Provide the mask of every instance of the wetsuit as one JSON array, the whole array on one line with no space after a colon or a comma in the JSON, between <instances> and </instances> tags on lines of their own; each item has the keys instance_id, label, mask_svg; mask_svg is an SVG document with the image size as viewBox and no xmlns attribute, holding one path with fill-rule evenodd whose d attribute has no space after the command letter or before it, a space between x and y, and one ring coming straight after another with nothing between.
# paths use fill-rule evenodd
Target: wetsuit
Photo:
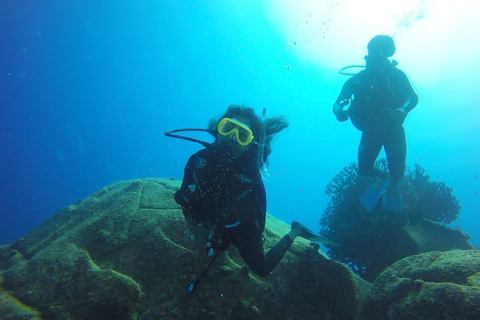
<instances>
[{"instance_id":1,"label":"wetsuit","mask_svg":"<svg viewBox=\"0 0 480 320\"><path fill-rule=\"evenodd\" d=\"M404 73L391 65L386 68L374 70L367 69L352 77L345 83L334 107L334 112L342 109L346 102L351 100L351 105L347 112L353 124L363 132L358 152L358 160L360 175L378 175L379 171L374 169L374 165L382 146L384 146L388 161L390 174L394 183L398 183L404 174L406 157L406 141L402 118L400 121L394 121L390 118L392 110L403 109L405 115L417 105L418 97Z\"/></svg>"},{"instance_id":2,"label":"wetsuit","mask_svg":"<svg viewBox=\"0 0 480 320\"><path fill-rule=\"evenodd\" d=\"M209 147L198 152L190 157L186 165L181 189L175 194L175 199L182 207L185 217L207 231L208 239L216 250L225 250L229 244L234 244L238 249L245 263L259 276L267 276L280 261L293 242L287 234L268 253L264 255L262 234L265 228L266 208L266 195L264 185L254 159L250 153L246 152L236 159L231 157L226 150L219 147Z\"/></svg>"}]
</instances>

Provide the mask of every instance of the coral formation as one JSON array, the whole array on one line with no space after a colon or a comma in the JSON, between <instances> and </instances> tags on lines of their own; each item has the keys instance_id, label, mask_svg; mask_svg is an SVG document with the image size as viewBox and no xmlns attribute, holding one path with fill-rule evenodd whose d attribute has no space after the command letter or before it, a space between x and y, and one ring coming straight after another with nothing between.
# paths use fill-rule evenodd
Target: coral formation
<instances>
[{"instance_id":1,"label":"coral formation","mask_svg":"<svg viewBox=\"0 0 480 320\"><path fill-rule=\"evenodd\" d=\"M371 283L383 269L398 260L410 255L432 250L469 249L470 245L463 245L469 237L461 232L457 234L454 230L447 228L448 238L460 238L462 243L458 247L450 248L446 242L445 247L426 249L412 235L412 228L417 225L429 224L428 220L444 224L449 224L457 218L461 208L457 199L453 194L453 190L444 183L432 181L421 166L416 164L414 169L408 171L400 186L404 201L404 214L398 214L387 212L382 212L381 207L382 198L372 212L367 211L360 205L360 198L365 189L373 182L375 178L359 176L357 164L352 163L335 176L325 189L326 193L331 199L320 221L322 235L340 245L335 247L330 247L329 256L346 264L355 272ZM386 159L377 160L377 166L381 169L386 169ZM432 243L443 239L430 239ZM438 231L435 235L442 234Z\"/></svg>"},{"instance_id":2,"label":"coral formation","mask_svg":"<svg viewBox=\"0 0 480 320\"><path fill-rule=\"evenodd\" d=\"M430 176L426 174L426 170L416 163L414 170L409 170L401 187L405 191L404 196L405 203L409 205L407 209L407 218L411 224L415 224L424 219L427 219L444 224L449 224L457 219L461 209L460 203L453 193L453 189L443 182L431 181Z\"/></svg>"}]
</instances>

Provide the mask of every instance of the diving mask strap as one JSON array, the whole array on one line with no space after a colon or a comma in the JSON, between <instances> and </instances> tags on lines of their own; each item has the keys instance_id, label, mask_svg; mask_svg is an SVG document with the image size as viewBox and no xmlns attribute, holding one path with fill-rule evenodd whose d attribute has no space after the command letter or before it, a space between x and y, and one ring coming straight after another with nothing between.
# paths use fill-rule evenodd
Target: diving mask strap
<instances>
[{"instance_id":1,"label":"diving mask strap","mask_svg":"<svg viewBox=\"0 0 480 320\"><path fill-rule=\"evenodd\" d=\"M207 129L187 128L183 129L177 129L171 130L164 132L165 136L174 138L181 139L193 142L198 143L205 147L215 147L215 145L201 140L185 136L178 135L173 133L180 132L205 132L210 133L215 139L216 137L216 131Z\"/></svg>"}]
</instances>

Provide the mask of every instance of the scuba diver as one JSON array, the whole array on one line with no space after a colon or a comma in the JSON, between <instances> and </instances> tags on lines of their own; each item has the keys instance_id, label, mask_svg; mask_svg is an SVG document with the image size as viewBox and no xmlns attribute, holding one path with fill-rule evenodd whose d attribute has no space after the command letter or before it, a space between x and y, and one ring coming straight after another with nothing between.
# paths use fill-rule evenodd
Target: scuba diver
<instances>
[{"instance_id":1,"label":"scuba diver","mask_svg":"<svg viewBox=\"0 0 480 320\"><path fill-rule=\"evenodd\" d=\"M164 133L168 136L201 143L205 148L192 155L187 162L181 187L175 194L175 201L181 205L187 224L194 235L206 241L206 254L213 258L206 270L189 287L189 292L193 292L199 282L220 252L225 251L231 244L235 245L244 261L254 273L261 277L267 276L278 264L297 236L314 241L332 243L328 240L315 234L298 222L292 222L290 232L265 254L263 247L264 239L262 235L265 227L266 213L266 194L261 172L267 157L271 153L270 142L276 134L289 126L285 117L266 118L266 108L263 119L255 114L254 109L250 107L231 105L219 120L211 119L208 129L182 129L174 130ZM211 144L191 138L172 134L180 131L207 131L215 137L215 141Z\"/></svg>"},{"instance_id":2,"label":"scuba diver","mask_svg":"<svg viewBox=\"0 0 480 320\"><path fill-rule=\"evenodd\" d=\"M418 97L405 73L396 68L397 62L388 60L394 54L396 49L392 37L385 35L376 35L367 45L368 55L364 57L366 61L366 68L346 81L333 107L333 111L338 121L343 122L350 118L355 127L363 132L358 151L358 158L359 174L366 176L377 176L378 180L368 188L362 196L361 203L368 211L372 211L386 188L387 190L382 205L383 210L399 213L403 212L403 203L400 191L399 184L404 175L406 158L406 140L403 124L408 113L415 108L418 102ZM387 157L389 174L374 166L383 145ZM350 104L348 110L343 109Z\"/></svg>"}]
</instances>

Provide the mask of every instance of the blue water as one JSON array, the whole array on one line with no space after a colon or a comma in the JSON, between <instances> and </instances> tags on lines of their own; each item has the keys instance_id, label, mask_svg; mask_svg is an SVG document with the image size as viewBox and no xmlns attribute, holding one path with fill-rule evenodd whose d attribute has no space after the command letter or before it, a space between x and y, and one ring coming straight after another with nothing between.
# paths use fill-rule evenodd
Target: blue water
<instances>
[{"instance_id":1,"label":"blue water","mask_svg":"<svg viewBox=\"0 0 480 320\"><path fill-rule=\"evenodd\" d=\"M298 220L319 231L318 221L328 201L323 189L338 171L355 160L360 134L350 123L338 123L330 110L346 78L336 73L339 68L349 64L361 63L368 39L384 31L379 28L360 33L358 25L349 25L349 20L340 21L342 26L360 35L347 39L337 36L335 18L342 14L343 7L333 0L326 13L307 6L288 21L289 8L286 1L133 1L21 1L5 0L0 3L0 105L0 244L10 243L39 225L61 209L115 181L146 177L182 178L185 160L201 146L192 143L166 138L162 132L173 128L206 127L210 118L219 116L231 104L248 104L259 112L267 106L269 115L287 115L291 127L280 134L273 146L270 171L276 179L266 183L268 195L268 211L287 222ZM397 24L393 31L397 40L399 67L408 73L420 97L420 103L407 119L406 127L409 150L407 164L421 163L434 180L443 181L453 188L463 207L460 217L452 226L459 226L473 237L471 243L480 244L478 209L480 202L478 105L477 96L479 61L464 58L480 56L479 41L462 34L447 37L441 62L435 52L427 52L428 46L410 38L409 34L421 32L430 11L425 9L423 14ZM419 50L401 52L401 45Z\"/></svg>"}]
</instances>

